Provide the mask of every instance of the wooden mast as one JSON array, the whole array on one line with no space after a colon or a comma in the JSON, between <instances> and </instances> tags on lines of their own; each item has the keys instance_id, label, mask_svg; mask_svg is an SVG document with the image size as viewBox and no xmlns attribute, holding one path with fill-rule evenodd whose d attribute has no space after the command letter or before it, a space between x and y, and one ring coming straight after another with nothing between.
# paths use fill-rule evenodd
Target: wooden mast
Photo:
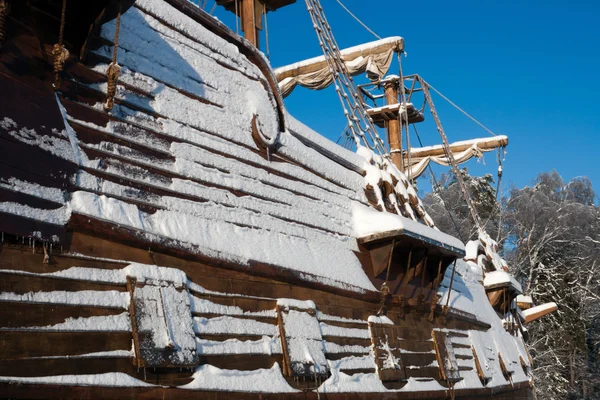
<instances>
[{"instance_id":1,"label":"wooden mast","mask_svg":"<svg viewBox=\"0 0 600 400\"><path fill-rule=\"evenodd\" d=\"M400 171L404 171L402 151L402 142L401 137L400 122L398 118L394 119L390 119L387 123L388 142L389 140L391 159L394 164ZM393 79L386 82L384 85L386 104L391 105L398 103L398 93L399 85L397 79Z\"/></svg>"},{"instance_id":2,"label":"wooden mast","mask_svg":"<svg viewBox=\"0 0 600 400\"><path fill-rule=\"evenodd\" d=\"M223 7L229 11L235 13L236 17L239 17L241 22L241 28L244 33L244 37L258 49L260 46L260 32L263 28L262 23L262 17L268 13L290 5L296 2L296 0L215 0L215 3ZM166 0L169 1L183 1L181 0Z\"/></svg>"},{"instance_id":3,"label":"wooden mast","mask_svg":"<svg viewBox=\"0 0 600 400\"><path fill-rule=\"evenodd\" d=\"M255 46L259 48L259 31L262 27L261 20L262 16L263 4L258 0L242 0L241 19L241 25L245 38Z\"/></svg>"}]
</instances>

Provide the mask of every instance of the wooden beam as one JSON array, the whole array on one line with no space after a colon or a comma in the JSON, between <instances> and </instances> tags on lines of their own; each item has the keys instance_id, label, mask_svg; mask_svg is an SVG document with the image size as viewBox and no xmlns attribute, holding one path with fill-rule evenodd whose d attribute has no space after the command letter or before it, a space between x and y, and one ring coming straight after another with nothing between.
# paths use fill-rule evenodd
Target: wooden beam
<instances>
[{"instance_id":1,"label":"wooden beam","mask_svg":"<svg viewBox=\"0 0 600 400\"><path fill-rule=\"evenodd\" d=\"M495 137L476 139L466 141L456 142L449 145L451 151L454 153L465 151L475 144L477 144L478 148L482 150L491 150L508 145L508 136L495 136ZM411 148L411 157L413 160L421 158L430 157L441 156L445 155L444 149L443 145L437 145L420 148ZM403 158L407 159L407 155Z\"/></svg>"},{"instance_id":2,"label":"wooden beam","mask_svg":"<svg viewBox=\"0 0 600 400\"><path fill-rule=\"evenodd\" d=\"M359 57L366 57L375 54L379 54L392 48L398 52L403 51L404 47L404 40L400 37L389 38L341 50L341 54L344 61L348 62L356 59ZM280 82L285 78L298 76L318 71L328 66L327 61L324 56L319 56L301 62L278 68L274 71L278 82Z\"/></svg>"},{"instance_id":3,"label":"wooden beam","mask_svg":"<svg viewBox=\"0 0 600 400\"><path fill-rule=\"evenodd\" d=\"M256 47L259 48L259 35L256 18L256 10L257 6L263 7L258 0L241 0L241 15L242 29L244 33L245 38Z\"/></svg>"},{"instance_id":4,"label":"wooden beam","mask_svg":"<svg viewBox=\"0 0 600 400\"><path fill-rule=\"evenodd\" d=\"M558 308L556 303L547 303L542 305L530 308L530 309L522 311L522 313L525 319L525 324L529 323L546 315L557 310Z\"/></svg>"}]
</instances>

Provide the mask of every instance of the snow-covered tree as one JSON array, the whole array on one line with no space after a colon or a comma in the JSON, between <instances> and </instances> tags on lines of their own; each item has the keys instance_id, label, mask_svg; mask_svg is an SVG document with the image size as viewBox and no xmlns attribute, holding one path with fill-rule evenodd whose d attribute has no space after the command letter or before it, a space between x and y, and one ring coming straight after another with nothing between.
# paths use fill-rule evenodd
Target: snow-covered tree
<instances>
[{"instance_id":1,"label":"snow-covered tree","mask_svg":"<svg viewBox=\"0 0 600 400\"><path fill-rule=\"evenodd\" d=\"M495 182L490 175L472 178L464 168L461 173L470 190L471 197L489 234L497 238L498 226L502 224L500 242L513 273L522 283L525 293L532 296L536 304L556 302L560 310L528 325L530 346L534 362L538 399L600 399L600 208L596 204L597 198L588 178L576 178L565 184L557 172L543 173L537 177L532 187L514 188L503 202L503 213L496 199ZM427 210L441 230L460 237L463 241L476 237L476 230L455 178L451 174L442 176L437 187L423 199Z\"/></svg>"},{"instance_id":2,"label":"snow-covered tree","mask_svg":"<svg viewBox=\"0 0 600 400\"><path fill-rule=\"evenodd\" d=\"M454 173L450 172L449 174L443 174L432 191L425 196L423 200L428 212L436 222L436 226L441 230L452 235L458 236L461 240L466 241L477 237L478 232ZM486 231L495 238L498 232L500 209L496 196L495 182L491 174L487 174L481 177L472 177L464 167L459 171L468 188L472 201L480 216Z\"/></svg>"},{"instance_id":3,"label":"snow-covered tree","mask_svg":"<svg viewBox=\"0 0 600 400\"><path fill-rule=\"evenodd\" d=\"M599 398L589 396L600 396L600 365L598 361L600 318L599 302L600 298L600 208L594 205L595 195L588 179L577 178L565 185L559 174L555 172L539 174L533 187L511 190L504 217L507 234L506 254L514 273L521 281L526 294L531 295L538 304L555 301L560 306L558 311L533 323L530 328L530 344L534 358L538 392L543 399L575 398Z\"/></svg>"}]
</instances>

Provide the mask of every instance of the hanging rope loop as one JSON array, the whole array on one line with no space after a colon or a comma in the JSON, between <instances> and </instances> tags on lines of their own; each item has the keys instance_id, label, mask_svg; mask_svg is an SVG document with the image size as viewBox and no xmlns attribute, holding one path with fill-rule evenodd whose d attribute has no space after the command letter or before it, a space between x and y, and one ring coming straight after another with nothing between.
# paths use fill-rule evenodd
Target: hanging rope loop
<instances>
[{"instance_id":1,"label":"hanging rope loop","mask_svg":"<svg viewBox=\"0 0 600 400\"><path fill-rule=\"evenodd\" d=\"M496 191L496 198L499 205L499 215L498 230L496 240L498 243L500 240L502 229L502 222L503 208L501 192L501 186L503 171L503 162L505 157L506 151L505 145L504 147L498 149L497 159L498 165L498 179Z\"/></svg>"},{"instance_id":2,"label":"hanging rope loop","mask_svg":"<svg viewBox=\"0 0 600 400\"><path fill-rule=\"evenodd\" d=\"M396 241L393 238L392 244L388 258L386 276L386 278L380 290L381 292L381 299L380 308L377 315L385 315L385 303L390 294L390 289L387 283L389 279L389 275L391 267Z\"/></svg>"},{"instance_id":3,"label":"hanging rope loop","mask_svg":"<svg viewBox=\"0 0 600 400\"><path fill-rule=\"evenodd\" d=\"M0 0L0 49L5 39L6 33L6 19L10 10L10 8L7 0Z\"/></svg>"},{"instance_id":4,"label":"hanging rope loop","mask_svg":"<svg viewBox=\"0 0 600 400\"><path fill-rule=\"evenodd\" d=\"M122 5L122 1L119 1L119 10L117 15L115 32L112 61L108 67L106 72L107 78L107 98L104 107L105 111L111 111L114 106L114 99L116 92L119 77L121 69L117 61L118 48L119 42L120 28Z\"/></svg>"},{"instance_id":5,"label":"hanging rope loop","mask_svg":"<svg viewBox=\"0 0 600 400\"><path fill-rule=\"evenodd\" d=\"M55 79L53 85L54 89L58 89L60 85L61 81L60 73L64 70L64 63L69 59L70 54L63 44L66 16L67 0L63 0L62 6L59 35L58 42L53 47L52 53L54 57L53 66L54 67Z\"/></svg>"}]
</instances>

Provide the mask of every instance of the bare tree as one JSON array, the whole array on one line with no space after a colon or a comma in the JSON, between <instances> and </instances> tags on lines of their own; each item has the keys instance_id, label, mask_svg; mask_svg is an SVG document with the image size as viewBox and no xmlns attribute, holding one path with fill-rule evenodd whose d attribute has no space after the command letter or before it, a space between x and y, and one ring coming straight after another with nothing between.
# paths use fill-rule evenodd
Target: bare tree
<instances>
[{"instance_id":1,"label":"bare tree","mask_svg":"<svg viewBox=\"0 0 600 400\"><path fill-rule=\"evenodd\" d=\"M555 172L539 174L533 187L511 190L504 217L507 240L505 244L505 256L509 261L514 273L522 282L525 292L533 297L537 303L556 302L559 306L559 311L537 321L529 328L530 344L535 361L538 394L543 398L593 398L600 395L600 371L597 359L599 342L597 333L599 326L598 301L600 297L600 209L594 205L595 194L588 179L578 178L565 185L559 174Z\"/></svg>"},{"instance_id":2,"label":"bare tree","mask_svg":"<svg viewBox=\"0 0 600 400\"><path fill-rule=\"evenodd\" d=\"M533 355L538 399L600 399L600 207L596 206L597 197L588 178L576 178L565 184L556 171L539 174L532 187L512 188L509 197L503 200L502 214L491 175L472 178L464 168L461 172L470 189L473 202L486 225L485 230L495 238L501 223L500 245L513 272L521 282L526 294L531 295L536 303L557 302L559 307L558 311L528 325L529 343ZM464 241L474 238L477 232L453 175L443 175L438 186L423 199L427 209L441 230L460 237Z\"/></svg>"}]
</instances>

